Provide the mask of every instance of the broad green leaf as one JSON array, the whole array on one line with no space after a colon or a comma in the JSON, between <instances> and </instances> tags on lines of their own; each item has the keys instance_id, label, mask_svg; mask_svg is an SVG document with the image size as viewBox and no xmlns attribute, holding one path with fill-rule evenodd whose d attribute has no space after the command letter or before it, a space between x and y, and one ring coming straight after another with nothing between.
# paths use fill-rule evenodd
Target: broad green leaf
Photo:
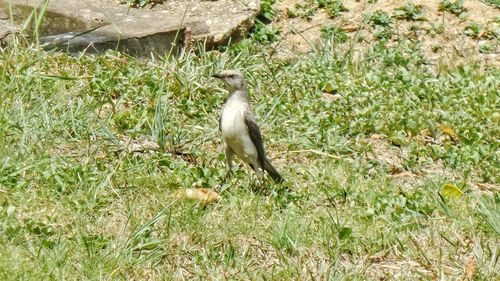
<instances>
[{"instance_id":1,"label":"broad green leaf","mask_svg":"<svg viewBox=\"0 0 500 281\"><path fill-rule=\"evenodd\" d=\"M346 239L350 237L352 233L352 229L348 227L342 227L339 232L338 237L339 235L339 239L343 240Z\"/></svg>"}]
</instances>

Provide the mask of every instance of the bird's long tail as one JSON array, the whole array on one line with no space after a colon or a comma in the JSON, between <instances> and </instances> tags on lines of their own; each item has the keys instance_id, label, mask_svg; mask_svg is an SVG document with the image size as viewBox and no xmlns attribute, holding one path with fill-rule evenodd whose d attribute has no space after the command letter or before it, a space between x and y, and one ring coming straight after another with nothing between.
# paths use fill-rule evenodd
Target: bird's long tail
<instances>
[{"instance_id":1,"label":"bird's long tail","mask_svg":"<svg viewBox=\"0 0 500 281\"><path fill-rule=\"evenodd\" d=\"M267 172L276 183L283 183L284 181L284 179L272 165L268 159L266 158L264 162L264 170L267 171Z\"/></svg>"}]
</instances>

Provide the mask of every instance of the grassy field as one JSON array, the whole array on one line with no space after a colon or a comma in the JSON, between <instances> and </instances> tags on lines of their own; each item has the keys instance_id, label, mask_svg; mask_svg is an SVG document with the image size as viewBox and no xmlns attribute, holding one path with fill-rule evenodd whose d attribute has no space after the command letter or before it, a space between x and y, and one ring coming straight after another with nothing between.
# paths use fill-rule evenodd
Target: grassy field
<instances>
[{"instance_id":1,"label":"grassy field","mask_svg":"<svg viewBox=\"0 0 500 281\"><path fill-rule=\"evenodd\" d=\"M413 280L469 278L475 280L494 280L500 278L500 196L499 192L500 70L473 63L455 65L427 60L418 42L402 39L393 45L380 41L353 56L353 40L325 40L310 53L293 60L274 59L270 46L245 41L222 52L188 52L179 57L153 61L141 61L113 52L94 57L49 53L24 46L0 50L0 280L132 279L137 280L189 279L214 280L361 280L388 279ZM206 205L174 197L180 188L205 187L217 189L225 173L225 161L217 121L227 93L211 75L222 69L242 69L249 81L256 118L261 127L270 159L287 180L284 185L274 185L269 179L263 187L255 187L251 170L241 165L222 193L222 201ZM160 145L160 150L130 149L151 141Z\"/></svg>"}]
</instances>

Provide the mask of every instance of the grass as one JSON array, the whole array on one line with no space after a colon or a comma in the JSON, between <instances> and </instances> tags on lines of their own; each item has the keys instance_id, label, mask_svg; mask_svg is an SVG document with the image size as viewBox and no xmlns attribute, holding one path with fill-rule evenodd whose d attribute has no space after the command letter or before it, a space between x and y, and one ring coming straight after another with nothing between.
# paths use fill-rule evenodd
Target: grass
<instances>
[{"instance_id":1,"label":"grass","mask_svg":"<svg viewBox=\"0 0 500 281\"><path fill-rule=\"evenodd\" d=\"M404 39L392 46L379 41L353 59L352 43L327 40L310 54L288 63L269 57L269 47L246 42L221 52L189 52L179 57L154 61L141 61L113 52L94 57L42 52L30 47L18 46L0 50L0 160L0 280L62 279L271 279L275 280L304 279L361 280L379 278L410 279L458 278L473 270L474 280L494 280L498 278L499 198L498 189L483 191L478 188L499 183L498 140L498 94L500 75L498 69L474 65L431 65L416 43ZM176 199L174 194L179 188L196 187L216 188L226 173L217 122L226 94L219 83L209 77L220 69L243 69L250 84L252 100L271 160L288 181L283 187L269 182L261 190L255 190L249 169L240 167L228 184L219 203L206 206ZM140 153L127 152L123 140L158 142L162 149ZM332 102L323 97L335 91L341 98ZM470 258L477 267L469 266Z\"/></svg>"},{"instance_id":2,"label":"grass","mask_svg":"<svg viewBox=\"0 0 500 281\"><path fill-rule=\"evenodd\" d=\"M322 37L327 39L330 38L334 41L340 42L342 43L347 41L348 37L346 33L340 28L337 26L332 25L328 26L323 26L321 29Z\"/></svg>"}]
</instances>

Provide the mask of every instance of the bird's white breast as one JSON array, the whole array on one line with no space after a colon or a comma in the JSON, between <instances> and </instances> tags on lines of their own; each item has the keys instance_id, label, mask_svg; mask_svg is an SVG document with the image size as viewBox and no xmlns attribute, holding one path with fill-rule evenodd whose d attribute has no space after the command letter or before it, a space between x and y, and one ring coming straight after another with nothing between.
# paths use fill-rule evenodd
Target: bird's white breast
<instances>
[{"instance_id":1,"label":"bird's white breast","mask_svg":"<svg viewBox=\"0 0 500 281\"><path fill-rule=\"evenodd\" d=\"M246 132L246 127L244 119L244 113L246 109L246 104L242 103L235 99L230 99L225 106L222 113L221 124L221 128L222 134L225 139L230 138L240 137L242 132Z\"/></svg>"},{"instance_id":2,"label":"bird's white breast","mask_svg":"<svg viewBox=\"0 0 500 281\"><path fill-rule=\"evenodd\" d=\"M251 139L245 124L244 114L248 108L248 103L244 102L235 98L230 98L223 109L221 121L221 130L223 138L227 145L233 150L236 155L248 163L255 163L258 156L256 148Z\"/></svg>"}]
</instances>

